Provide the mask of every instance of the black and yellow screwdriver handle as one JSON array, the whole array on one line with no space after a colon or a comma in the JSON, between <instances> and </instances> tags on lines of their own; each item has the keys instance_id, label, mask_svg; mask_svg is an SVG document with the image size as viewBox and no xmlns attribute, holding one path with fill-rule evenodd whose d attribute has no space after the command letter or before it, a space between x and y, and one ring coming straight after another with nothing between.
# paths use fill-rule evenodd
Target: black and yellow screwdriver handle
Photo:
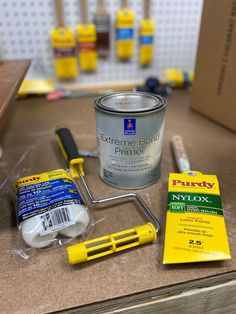
<instances>
[{"instance_id":1,"label":"black and yellow screwdriver handle","mask_svg":"<svg viewBox=\"0 0 236 314\"><path fill-rule=\"evenodd\" d=\"M75 179L79 179L81 174L83 177L84 175L83 165L84 159L79 156L78 149L74 139L71 132L67 127L63 126L60 126L56 128L55 132L55 136L63 156L68 163L70 168L72 177Z\"/></svg>"}]
</instances>

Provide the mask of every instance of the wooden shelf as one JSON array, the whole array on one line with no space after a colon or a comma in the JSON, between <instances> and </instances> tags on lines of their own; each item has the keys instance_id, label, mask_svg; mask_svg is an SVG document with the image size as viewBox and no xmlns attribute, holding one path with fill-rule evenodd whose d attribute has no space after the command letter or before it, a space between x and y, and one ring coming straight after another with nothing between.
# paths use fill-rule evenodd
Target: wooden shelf
<instances>
[{"instance_id":1,"label":"wooden shelf","mask_svg":"<svg viewBox=\"0 0 236 314\"><path fill-rule=\"evenodd\" d=\"M1 81L0 88L0 123L2 128L3 123L3 119L5 119L5 117L12 102L11 101L14 97L17 92L30 64L30 60L9 60L5 61L0 62L0 83Z\"/></svg>"}]
</instances>

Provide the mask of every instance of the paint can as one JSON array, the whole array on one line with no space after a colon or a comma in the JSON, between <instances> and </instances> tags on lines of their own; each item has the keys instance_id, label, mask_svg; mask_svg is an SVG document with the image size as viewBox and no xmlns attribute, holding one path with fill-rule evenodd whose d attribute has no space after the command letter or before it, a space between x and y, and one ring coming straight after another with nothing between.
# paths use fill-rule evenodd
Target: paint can
<instances>
[{"instance_id":1,"label":"paint can","mask_svg":"<svg viewBox=\"0 0 236 314\"><path fill-rule=\"evenodd\" d=\"M100 177L106 183L116 188L131 189L143 188L152 184L158 180L160 176L160 167L162 151L162 144L166 103L165 99L159 96L153 94L140 92L121 92L119 93L114 93L99 97L96 99L94 104L95 108L97 135L98 154L100 165Z\"/></svg>"}]
</instances>

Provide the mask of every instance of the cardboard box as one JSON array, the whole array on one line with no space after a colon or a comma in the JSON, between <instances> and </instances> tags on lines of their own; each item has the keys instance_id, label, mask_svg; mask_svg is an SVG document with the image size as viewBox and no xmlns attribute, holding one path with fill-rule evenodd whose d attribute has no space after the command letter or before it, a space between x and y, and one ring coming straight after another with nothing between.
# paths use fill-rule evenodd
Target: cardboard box
<instances>
[{"instance_id":1,"label":"cardboard box","mask_svg":"<svg viewBox=\"0 0 236 314\"><path fill-rule=\"evenodd\" d=\"M236 131L236 0L205 0L204 2L201 26L200 32L193 87L191 98L191 108L207 116L232 130Z\"/></svg>"}]
</instances>

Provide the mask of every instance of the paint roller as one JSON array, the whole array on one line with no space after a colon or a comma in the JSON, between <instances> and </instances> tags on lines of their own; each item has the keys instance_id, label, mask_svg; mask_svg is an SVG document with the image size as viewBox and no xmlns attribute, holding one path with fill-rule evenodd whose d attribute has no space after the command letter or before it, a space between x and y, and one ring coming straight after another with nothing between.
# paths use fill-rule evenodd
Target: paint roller
<instances>
[{"instance_id":1,"label":"paint roller","mask_svg":"<svg viewBox=\"0 0 236 314\"><path fill-rule=\"evenodd\" d=\"M90 203L96 207L100 205L106 205L110 204L113 205L122 201L129 201L131 200L135 202L148 222L141 226L101 237L70 246L67 249L67 254L68 262L72 265L92 260L118 252L144 244L154 242L157 238L157 234L161 228L158 220L144 201L139 194L134 193L130 193L108 197L100 200L95 200L90 190L86 181L83 166L84 159L79 156L77 146L69 129L63 126L56 128L55 134L58 144L63 155L69 165L72 177L80 182L85 192Z\"/></svg>"}]
</instances>

